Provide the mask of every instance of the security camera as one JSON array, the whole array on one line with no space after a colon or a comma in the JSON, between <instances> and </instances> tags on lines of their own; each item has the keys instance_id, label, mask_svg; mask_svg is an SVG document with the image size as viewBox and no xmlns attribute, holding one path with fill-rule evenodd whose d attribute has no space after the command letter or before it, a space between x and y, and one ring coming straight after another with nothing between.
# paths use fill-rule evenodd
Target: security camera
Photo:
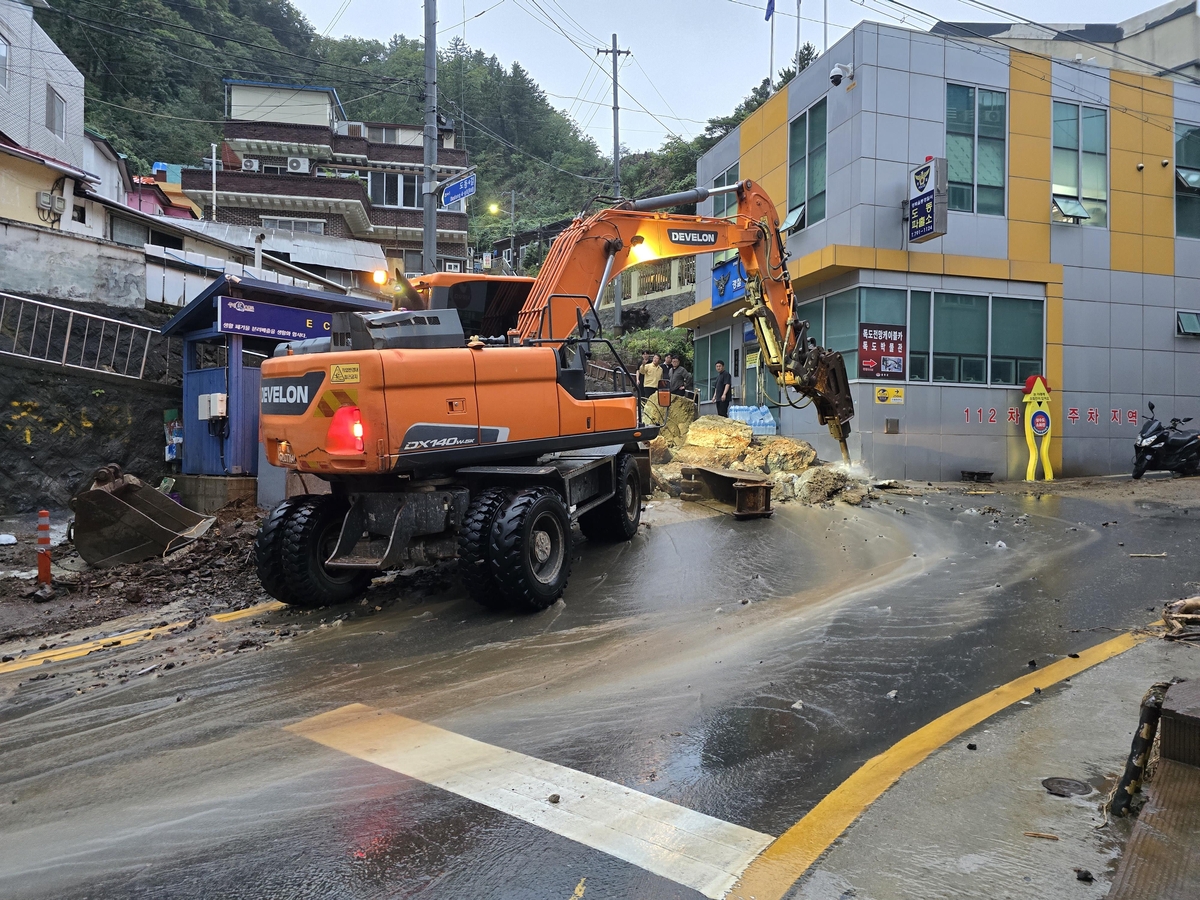
<instances>
[{"instance_id":1,"label":"security camera","mask_svg":"<svg viewBox=\"0 0 1200 900\"><path fill-rule=\"evenodd\" d=\"M853 71L852 67L842 64L836 64L830 72L829 78L832 85L836 87L841 85L843 79L853 79Z\"/></svg>"}]
</instances>

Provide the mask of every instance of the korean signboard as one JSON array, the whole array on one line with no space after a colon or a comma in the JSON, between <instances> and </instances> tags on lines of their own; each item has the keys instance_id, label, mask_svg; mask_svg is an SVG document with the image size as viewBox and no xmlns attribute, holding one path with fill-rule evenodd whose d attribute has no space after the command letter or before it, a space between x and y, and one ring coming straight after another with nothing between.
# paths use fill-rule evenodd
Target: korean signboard
<instances>
[{"instance_id":1,"label":"korean signboard","mask_svg":"<svg viewBox=\"0 0 1200 900\"><path fill-rule=\"evenodd\" d=\"M287 341L329 336L331 332L331 318L330 314L220 296L218 300L218 330L222 332Z\"/></svg>"},{"instance_id":2,"label":"korean signboard","mask_svg":"<svg viewBox=\"0 0 1200 900\"><path fill-rule=\"evenodd\" d=\"M714 267L712 273L712 289L711 304L713 308L745 297L746 285L744 273L739 257L735 257Z\"/></svg>"},{"instance_id":3,"label":"korean signboard","mask_svg":"<svg viewBox=\"0 0 1200 900\"><path fill-rule=\"evenodd\" d=\"M862 379L904 380L906 375L905 367L906 353L906 326L863 323L859 326L858 356L859 366L858 377Z\"/></svg>"},{"instance_id":4,"label":"korean signboard","mask_svg":"<svg viewBox=\"0 0 1200 900\"><path fill-rule=\"evenodd\" d=\"M947 167L945 158L930 158L924 164L910 171L909 175L908 212L908 239L910 243L921 243L944 235L947 230Z\"/></svg>"}]
</instances>

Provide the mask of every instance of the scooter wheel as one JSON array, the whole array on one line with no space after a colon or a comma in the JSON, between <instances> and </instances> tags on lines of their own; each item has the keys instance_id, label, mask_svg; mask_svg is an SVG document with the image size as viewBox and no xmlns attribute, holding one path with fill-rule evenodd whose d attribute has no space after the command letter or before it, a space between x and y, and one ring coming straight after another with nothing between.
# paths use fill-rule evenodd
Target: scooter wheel
<instances>
[{"instance_id":1,"label":"scooter wheel","mask_svg":"<svg viewBox=\"0 0 1200 900\"><path fill-rule=\"evenodd\" d=\"M1147 469L1148 461L1144 459L1140 459L1135 461L1132 473L1132 478L1136 480L1141 479Z\"/></svg>"}]
</instances>

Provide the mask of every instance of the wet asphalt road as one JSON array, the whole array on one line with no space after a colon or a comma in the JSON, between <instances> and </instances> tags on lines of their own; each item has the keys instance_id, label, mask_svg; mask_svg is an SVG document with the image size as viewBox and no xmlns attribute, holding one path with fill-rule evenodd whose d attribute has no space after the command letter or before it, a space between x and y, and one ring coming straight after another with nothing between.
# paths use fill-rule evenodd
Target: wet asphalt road
<instances>
[{"instance_id":1,"label":"wet asphalt road","mask_svg":"<svg viewBox=\"0 0 1200 900\"><path fill-rule=\"evenodd\" d=\"M965 496L928 490L923 497L892 494L868 508L782 506L773 520L739 523L725 517L675 516L618 548L580 545L564 607L514 620L481 611L452 586L433 598L278 645L77 696L62 696L53 680L25 684L0 707L0 898L365 898L402 897L571 898L586 877L586 897L699 897L690 889L507 815L286 733L284 726L348 703L364 703L613 781L757 831L778 836L867 759L945 711L1049 661L1156 618L1161 601L1195 592L1195 510L1130 499L1102 505L1079 497ZM1128 558L1129 552L1168 552L1167 560Z\"/></svg>"}]
</instances>

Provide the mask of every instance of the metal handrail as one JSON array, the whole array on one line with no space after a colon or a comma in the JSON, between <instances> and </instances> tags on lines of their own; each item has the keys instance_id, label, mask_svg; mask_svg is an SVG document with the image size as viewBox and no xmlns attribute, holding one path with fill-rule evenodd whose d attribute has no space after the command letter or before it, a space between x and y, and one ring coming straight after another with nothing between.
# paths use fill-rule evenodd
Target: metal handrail
<instances>
[{"instance_id":1,"label":"metal handrail","mask_svg":"<svg viewBox=\"0 0 1200 900\"><path fill-rule=\"evenodd\" d=\"M157 329L24 297L0 292L0 354L49 362L68 368L102 372L139 380L144 376L152 339L160 336ZM15 310L15 322L9 334L10 309ZM82 324L82 337L78 333Z\"/></svg>"}]
</instances>

